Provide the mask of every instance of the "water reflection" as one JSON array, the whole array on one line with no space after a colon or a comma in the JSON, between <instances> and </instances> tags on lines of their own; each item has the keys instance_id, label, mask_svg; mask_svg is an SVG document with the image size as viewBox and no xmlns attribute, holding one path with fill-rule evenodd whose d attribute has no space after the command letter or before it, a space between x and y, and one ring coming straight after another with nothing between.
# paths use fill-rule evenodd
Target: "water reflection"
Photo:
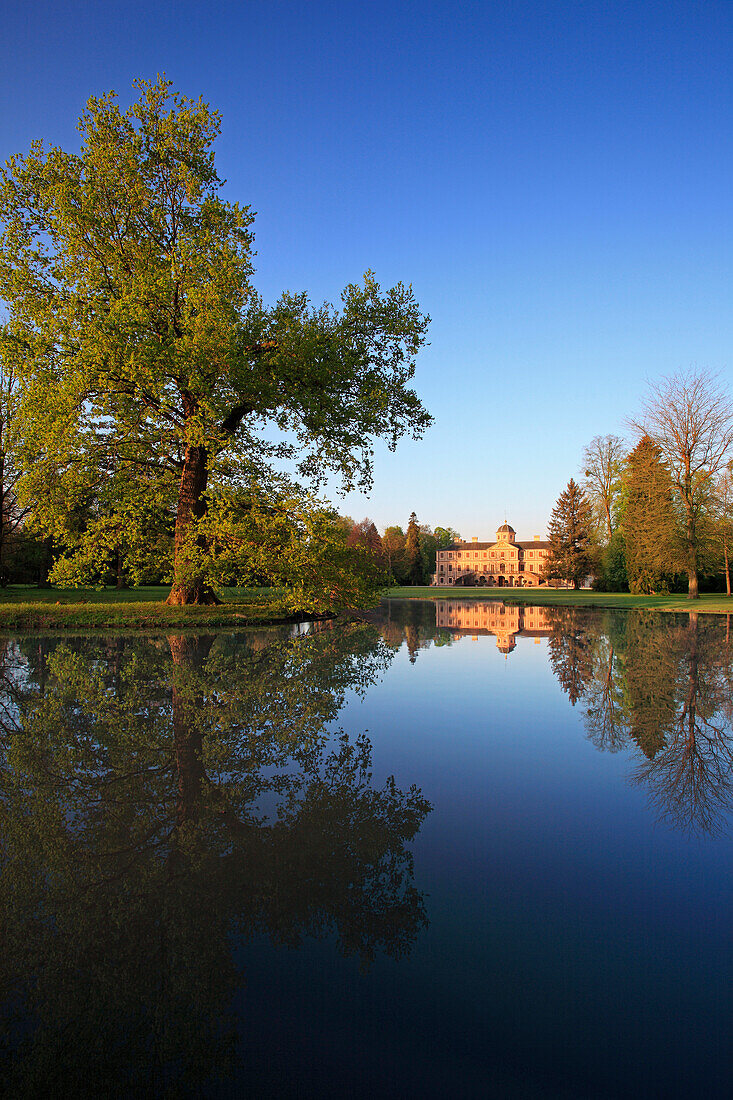
<instances>
[{"instance_id":1,"label":"water reflection","mask_svg":"<svg viewBox=\"0 0 733 1100\"><path fill-rule=\"evenodd\" d=\"M408 847L430 808L418 789L400 790L392 779L379 788L372 781L370 741L327 734L347 691L363 692L386 668L394 651L371 625L353 625L297 638L274 630L228 636L4 641L0 655L0 824L3 1021L0 1082L5 1095L178 1095L230 1074L236 1050L231 996L244 983L234 961L231 934L266 933L273 942L296 945L305 937L332 935L341 954L357 956L365 966L379 952L395 956L408 952L427 919Z\"/></svg>"},{"instance_id":2,"label":"water reflection","mask_svg":"<svg viewBox=\"0 0 733 1100\"><path fill-rule=\"evenodd\" d=\"M645 789L659 819L685 831L714 835L724 833L733 805L733 660L729 617L647 611L621 612L611 610L522 606L472 598L435 601L435 639L451 640L488 634L496 636L498 649L507 656L516 649L518 638L547 639L549 665L572 706L581 705L589 738L601 752L629 751L635 759L630 780ZM389 611L393 619L400 614L395 605Z\"/></svg>"}]
</instances>

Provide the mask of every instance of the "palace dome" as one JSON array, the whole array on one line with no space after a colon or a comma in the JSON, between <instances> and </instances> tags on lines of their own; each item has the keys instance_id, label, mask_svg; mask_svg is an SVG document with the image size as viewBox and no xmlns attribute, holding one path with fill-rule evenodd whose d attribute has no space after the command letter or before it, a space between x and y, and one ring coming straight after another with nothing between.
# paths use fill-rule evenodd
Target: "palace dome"
<instances>
[{"instance_id":1,"label":"palace dome","mask_svg":"<svg viewBox=\"0 0 733 1100\"><path fill-rule=\"evenodd\" d=\"M497 529L497 533L502 532L508 532L515 533L515 529L506 522Z\"/></svg>"}]
</instances>

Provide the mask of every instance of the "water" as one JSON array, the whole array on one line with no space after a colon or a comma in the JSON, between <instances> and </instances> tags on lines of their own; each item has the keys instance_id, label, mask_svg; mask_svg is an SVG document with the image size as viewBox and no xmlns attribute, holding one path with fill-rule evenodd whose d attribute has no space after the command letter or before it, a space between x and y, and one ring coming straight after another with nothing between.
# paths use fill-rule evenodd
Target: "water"
<instances>
[{"instance_id":1,"label":"water","mask_svg":"<svg viewBox=\"0 0 733 1100\"><path fill-rule=\"evenodd\" d=\"M733 646L725 617L514 608L458 598L433 604L390 602L364 622L195 636L22 637L0 643L0 919L2 923L0 1085L8 1096L142 1096L729 1097L731 1090L731 802L733 798Z\"/></svg>"}]
</instances>

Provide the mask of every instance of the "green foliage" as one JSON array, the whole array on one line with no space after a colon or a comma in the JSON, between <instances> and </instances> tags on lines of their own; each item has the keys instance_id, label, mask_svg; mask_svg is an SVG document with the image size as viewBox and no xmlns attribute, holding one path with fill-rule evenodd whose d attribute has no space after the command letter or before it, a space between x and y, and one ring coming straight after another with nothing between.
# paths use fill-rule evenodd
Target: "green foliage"
<instances>
[{"instance_id":1,"label":"green foliage","mask_svg":"<svg viewBox=\"0 0 733 1100\"><path fill-rule=\"evenodd\" d=\"M420 530L415 512L410 515L405 541L404 555L406 576L408 583L415 585L424 584L427 579L425 566L420 541Z\"/></svg>"},{"instance_id":2,"label":"green foliage","mask_svg":"<svg viewBox=\"0 0 733 1100\"><path fill-rule=\"evenodd\" d=\"M38 528L67 547L57 576L75 583L101 571L104 555L125 536L125 564L132 578L145 572L147 550L138 546L152 508L157 533L175 518L174 592L184 602L206 598L207 586L218 571L216 529L208 513L211 491L217 503L213 515L227 515L218 502L229 493L261 495L272 477L272 463L288 457L314 483L335 472L346 488L371 485L373 439L379 437L393 447L405 432L418 438L431 421L409 383L428 325L409 288L401 284L383 292L372 273L343 290L340 308L311 304L305 294L284 293L273 306L266 306L252 285L252 211L222 199L212 151L221 118L204 103L173 93L170 82L161 79L135 82L140 99L122 112L113 93L90 100L79 124L83 143L78 154L33 143L28 155L13 157L0 176L0 297L8 303L9 317L0 334L1 353L19 378L23 432L21 493Z\"/></svg>"},{"instance_id":3,"label":"green foliage","mask_svg":"<svg viewBox=\"0 0 733 1100\"><path fill-rule=\"evenodd\" d=\"M622 524L628 580L631 592L646 593L671 590L675 576L682 564L682 554L672 481L659 448L648 436L644 436L627 458Z\"/></svg>"},{"instance_id":4,"label":"green foliage","mask_svg":"<svg viewBox=\"0 0 733 1100\"><path fill-rule=\"evenodd\" d=\"M591 528L592 520L590 506L584 494L572 478L560 496L552 513L549 526L549 553L544 566L544 577L572 582L574 588L579 588L580 584L593 570L595 558L591 540Z\"/></svg>"}]
</instances>

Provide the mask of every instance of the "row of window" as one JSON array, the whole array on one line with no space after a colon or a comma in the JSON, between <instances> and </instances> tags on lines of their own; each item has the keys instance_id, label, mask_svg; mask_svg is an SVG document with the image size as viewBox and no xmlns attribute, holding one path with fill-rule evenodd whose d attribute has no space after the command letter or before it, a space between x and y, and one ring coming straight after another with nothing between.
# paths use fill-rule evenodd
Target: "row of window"
<instances>
[{"instance_id":1,"label":"row of window","mask_svg":"<svg viewBox=\"0 0 733 1100\"><path fill-rule=\"evenodd\" d=\"M474 551L460 552L456 554L457 560L462 560L464 556L470 560L472 553L474 559L491 557L492 558L498 557L505 558L506 555L504 551L499 552L493 551ZM547 552L539 550L528 550L524 552L524 557L538 557L542 556ZM438 558L446 558L450 560L452 556L450 552L442 552L438 551ZM516 555L520 557L523 556L519 550Z\"/></svg>"}]
</instances>

